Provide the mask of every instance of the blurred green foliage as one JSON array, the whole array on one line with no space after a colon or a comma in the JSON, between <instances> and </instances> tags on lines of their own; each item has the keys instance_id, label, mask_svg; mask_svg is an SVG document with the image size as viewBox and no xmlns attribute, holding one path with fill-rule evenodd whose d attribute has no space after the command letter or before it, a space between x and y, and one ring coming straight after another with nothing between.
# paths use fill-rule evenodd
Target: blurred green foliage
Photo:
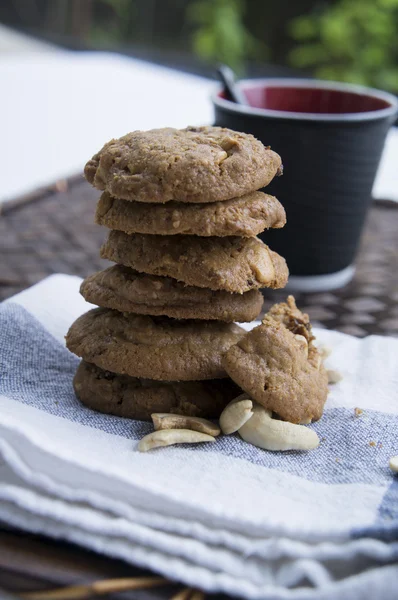
<instances>
[{"instance_id":1,"label":"blurred green foliage","mask_svg":"<svg viewBox=\"0 0 398 600\"><path fill-rule=\"evenodd\" d=\"M244 0L198 0L187 7L187 20L195 27L192 37L193 49L197 56L207 61L227 64L239 74L243 72L245 59L264 57L267 48L249 32L244 23L245 4Z\"/></svg>"},{"instance_id":2,"label":"blurred green foliage","mask_svg":"<svg viewBox=\"0 0 398 600\"><path fill-rule=\"evenodd\" d=\"M315 10L311 13L294 19L289 25L289 31L298 44L289 54L291 66L312 69L315 75L320 78L357 83L387 90L398 93L398 0L339 0L332 4L322 5L319 10Z\"/></svg>"},{"instance_id":3,"label":"blurred green foliage","mask_svg":"<svg viewBox=\"0 0 398 600\"><path fill-rule=\"evenodd\" d=\"M129 38L131 33L131 24L135 15L136 9L134 3L130 0L98 0L98 4L101 4L112 9L112 18L102 22L98 20L93 21L90 26L89 37L91 43L101 46L105 44L110 44L123 41Z\"/></svg>"}]
</instances>

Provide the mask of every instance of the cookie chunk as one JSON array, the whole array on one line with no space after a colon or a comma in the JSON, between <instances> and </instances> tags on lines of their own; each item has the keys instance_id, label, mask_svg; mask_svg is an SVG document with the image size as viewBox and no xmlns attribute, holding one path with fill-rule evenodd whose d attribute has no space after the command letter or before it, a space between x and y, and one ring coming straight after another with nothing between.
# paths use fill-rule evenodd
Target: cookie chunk
<instances>
[{"instance_id":1,"label":"cookie chunk","mask_svg":"<svg viewBox=\"0 0 398 600\"><path fill-rule=\"evenodd\" d=\"M189 416L196 416L211 419L217 419L226 405L242 392L231 379L219 379L203 381L173 382L155 381L116 374L102 369L93 364L82 361L79 366L74 379L74 390L81 402L90 408L105 413L138 420L150 420L152 412L171 413Z\"/></svg>"},{"instance_id":2,"label":"cookie chunk","mask_svg":"<svg viewBox=\"0 0 398 600\"><path fill-rule=\"evenodd\" d=\"M198 203L221 201L239 196L266 186L282 170L280 157L250 134L236 132L225 128L204 126L206 127L190 127L180 130L171 128L157 129L146 131L135 131L115 140L108 142L85 166L85 177L95 187L109 192L111 196L122 199L150 203L164 203L172 200L181 202Z\"/></svg>"},{"instance_id":3,"label":"cookie chunk","mask_svg":"<svg viewBox=\"0 0 398 600\"><path fill-rule=\"evenodd\" d=\"M308 313L303 313L296 305L295 298L291 295L289 295L286 302L276 304L271 307L267 314L275 320L282 323L286 328L294 334L303 335L311 347L313 346L312 342L315 338L312 333L312 329Z\"/></svg>"},{"instance_id":4,"label":"cookie chunk","mask_svg":"<svg viewBox=\"0 0 398 600\"><path fill-rule=\"evenodd\" d=\"M166 235L182 234L204 236L235 236L252 237L269 228L282 228L286 222L286 217L284 209L278 200L272 196L259 192L252 192L241 197L221 202L216 202L203 205L172 202L149 206L143 203L114 199L105 191L98 202L96 213L96 223L114 230L119 230L129 234L136 233Z\"/></svg>"},{"instance_id":5,"label":"cookie chunk","mask_svg":"<svg viewBox=\"0 0 398 600\"><path fill-rule=\"evenodd\" d=\"M296 423L320 419L328 392L328 378L318 351L312 342L313 338L310 327L304 327L309 336L303 335L303 328L299 334L294 333L296 326L294 322L300 312L291 301L268 312L261 325L247 334L228 350L223 359L223 366L232 379L255 400L266 408L275 412L284 420ZM301 313L300 320L305 322L307 316Z\"/></svg>"},{"instance_id":6,"label":"cookie chunk","mask_svg":"<svg viewBox=\"0 0 398 600\"><path fill-rule=\"evenodd\" d=\"M170 317L180 319L196 319L247 322L254 320L260 314L263 303L263 295L257 290L252 290L243 294L234 294L227 292L189 286L168 277L161 277L139 273L127 267L116 265L87 277L81 284L80 292L87 301L98 306L114 309L124 312L156 316L164 315Z\"/></svg>"},{"instance_id":7,"label":"cookie chunk","mask_svg":"<svg viewBox=\"0 0 398 600\"><path fill-rule=\"evenodd\" d=\"M66 344L69 350L85 360L111 372L161 381L186 381L222 378L227 376L221 365L221 357L229 347L237 342L245 331L237 325L215 321L179 321L162 317L153 317L122 313L110 309L98 308L85 313L73 323L66 337Z\"/></svg>"},{"instance_id":8,"label":"cookie chunk","mask_svg":"<svg viewBox=\"0 0 398 600\"><path fill-rule=\"evenodd\" d=\"M101 249L101 256L110 260L149 274L171 277L188 285L242 294L250 290L264 287L281 288L287 284L288 272L285 260L276 253L272 251L258 238L227 237L223 238L190 236L161 236L140 234L130 235L117 231L111 231L107 240Z\"/></svg>"}]
</instances>

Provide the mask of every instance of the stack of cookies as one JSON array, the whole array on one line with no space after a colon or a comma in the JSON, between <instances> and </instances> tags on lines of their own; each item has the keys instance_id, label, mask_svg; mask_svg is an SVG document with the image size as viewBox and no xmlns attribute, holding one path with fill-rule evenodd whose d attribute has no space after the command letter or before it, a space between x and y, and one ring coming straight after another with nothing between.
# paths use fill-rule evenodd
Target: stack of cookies
<instances>
[{"instance_id":1,"label":"stack of cookies","mask_svg":"<svg viewBox=\"0 0 398 600\"><path fill-rule=\"evenodd\" d=\"M222 366L222 357L245 333L235 322L253 321L262 309L261 287L283 288L287 282L288 272L285 260L255 236L269 227L283 227L286 213L276 198L258 191L281 173L281 158L252 136L217 127L190 127L182 130L168 128L143 132L136 131L106 144L86 165L85 176L92 185L104 191L97 205L96 222L111 230L100 254L117 265L90 276L82 283L81 292L87 301L100 307L84 314L71 327L67 336L67 347L83 359L73 380L76 394L84 404L100 411L136 419L150 419L151 412L169 412L217 419L226 404L240 393Z\"/></svg>"}]
</instances>

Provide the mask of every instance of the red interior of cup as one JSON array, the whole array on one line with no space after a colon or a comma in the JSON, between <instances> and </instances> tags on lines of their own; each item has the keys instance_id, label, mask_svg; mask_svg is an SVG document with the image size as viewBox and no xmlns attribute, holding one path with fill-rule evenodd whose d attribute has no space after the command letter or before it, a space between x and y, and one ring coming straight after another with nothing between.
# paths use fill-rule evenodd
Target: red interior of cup
<instances>
[{"instance_id":1,"label":"red interior of cup","mask_svg":"<svg viewBox=\"0 0 398 600\"><path fill-rule=\"evenodd\" d=\"M289 112L327 114L360 113L385 109L391 105L388 101L372 96L345 91L329 89L302 87L252 86L245 85L242 88L250 106L257 108ZM221 92L219 97L226 98L225 93Z\"/></svg>"}]
</instances>

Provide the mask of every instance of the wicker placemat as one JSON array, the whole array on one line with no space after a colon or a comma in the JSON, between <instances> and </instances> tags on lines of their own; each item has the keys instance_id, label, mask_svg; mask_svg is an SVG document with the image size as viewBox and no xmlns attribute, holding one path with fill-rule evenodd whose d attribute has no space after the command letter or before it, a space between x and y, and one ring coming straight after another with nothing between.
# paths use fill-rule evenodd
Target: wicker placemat
<instances>
[{"instance_id":1,"label":"wicker placemat","mask_svg":"<svg viewBox=\"0 0 398 600\"><path fill-rule=\"evenodd\" d=\"M89 186L80 176L68 182L60 182L53 188L41 191L27 201L12 205L5 205L0 218L0 299L4 299L33 284L50 274L60 272L85 276L110 264L99 258L99 248L106 235L106 230L92 223L98 192ZM295 294L299 305L319 325L359 336L370 334L393 335L398 336L398 203L378 202L373 204L366 226L356 264L356 275L351 283L337 292L317 294ZM266 306L286 296L286 291L267 293Z\"/></svg>"}]
</instances>

